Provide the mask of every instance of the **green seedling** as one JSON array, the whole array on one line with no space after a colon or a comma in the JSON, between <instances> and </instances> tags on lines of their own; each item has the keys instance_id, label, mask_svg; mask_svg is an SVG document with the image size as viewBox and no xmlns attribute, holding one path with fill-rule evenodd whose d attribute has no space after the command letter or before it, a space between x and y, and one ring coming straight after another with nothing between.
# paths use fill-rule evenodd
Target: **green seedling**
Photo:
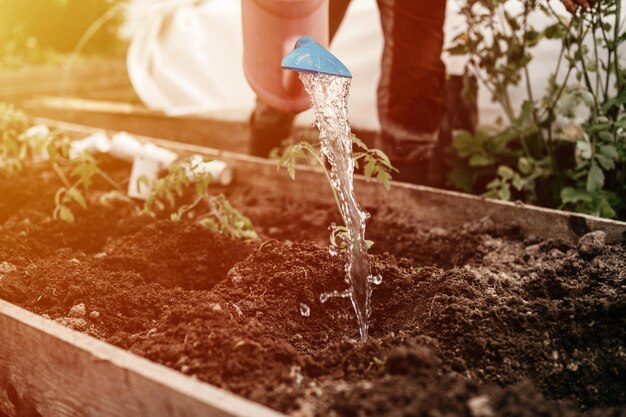
<instances>
[{"instance_id":1,"label":"green seedling","mask_svg":"<svg viewBox=\"0 0 626 417\"><path fill-rule=\"evenodd\" d=\"M150 185L151 191L144 205L142 213L155 217L157 212L168 209L173 210L169 217L173 221L179 221L184 218L191 220L215 232L236 238L253 239L258 238L251 221L232 206L225 196L221 194L216 196L207 195L208 187L214 180L211 174L196 169L191 158L179 161L170 167L168 174L151 182L147 177L138 178L139 184ZM194 191L192 203L177 205L187 190L192 187Z\"/></svg>"},{"instance_id":2,"label":"green seedling","mask_svg":"<svg viewBox=\"0 0 626 417\"><path fill-rule=\"evenodd\" d=\"M296 166L300 163L311 165L317 164L322 168L333 193L337 207L341 213L339 200L332 184L326 162L319 145L319 139L313 138L315 145L306 140L287 145L284 149L276 149L272 151L271 157L277 161L278 168L285 168L292 180L295 180ZM399 172L392 165L387 155L379 149L371 149L361 140L353 134L351 136L353 147L360 150L352 152L355 168L359 168L360 164L363 164L363 175L369 179L374 179L380 183L388 190L392 179L392 172ZM332 250L344 252L347 248L347 243L349 235L347 227L334 225L331 229L330 240ZM369 239L366 243L369 249L373 244Z\"/></svg>"},{"instance_id":3,"label":"green seedling","mask_svg":"<svg viewBox=\"0 0 626 417\"><path fill-rule=\"evenodd\" d=\"M334 252L346 253L348 249L349 235L349 229L345 226L338 226L333 223L330 228L331 232L330 237L330 246ZM369 250L375 243L371 240L364 240Z\"/></svg>"},{"instance_id":4,"label":"green seedling","mask_svg":"<svg viewBox=\"0 0 626 417\"><path fill-rule=\"evenodd\" d=\"M383 151L374 148L370 148L361 140L353 134L351 137L353 145L357 149L353 153L353 157L356 170L363 164L363 173L366 178L378 180L388 191L392 178L392 173L399 171L392 166L388 157ZM272 159L277 160L278 168L285 168L292 179L295 179L295 173L297 164L302 163L309 165L316 164L322 167L330 182L330 177L326 165L324 157L321 152L318 139L315 145L306 140L296 143L290 144L282 149L274 149L271 154Z\"/></svg>"},{"instance_id":5,"label":"green seedling","mask_svg":"<svg viewBox=\"0 0 626 417\"><path fill-rule=\"evenodd\" d=\"M41 165L47 165L52 169L63 184L57 191L54 198L55 206L53 213L53 218L70 223L74 222L75 216L72 209L73 204L85 209L88 205L88 198L84 195L90 188L95 177L101 177L115 189L120 190L119 185L100 169L95 158L88 152L81 153L71 158L69 154L70 139L64 134L58 131L42 132L34 134L25 133L30 126L28 118L23 112L10 105L0 103L0 131L2 135L0 145L0 170L10 175L19 174L27 164L35 162Z\"/></svg>"}]
</instances>

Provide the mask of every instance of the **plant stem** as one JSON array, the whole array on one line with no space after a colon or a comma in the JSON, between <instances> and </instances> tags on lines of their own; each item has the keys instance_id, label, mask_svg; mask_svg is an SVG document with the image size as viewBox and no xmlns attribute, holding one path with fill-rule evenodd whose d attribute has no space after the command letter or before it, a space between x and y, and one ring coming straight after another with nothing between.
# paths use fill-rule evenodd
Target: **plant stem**
<instances>
[{"instance_id":1,"label":"plant stem","mask_svg":"<svg viewBox=\"0 0 626 417\"><path fill-rule=\"evenodd\" d=\"M317 154L311 149L305 146L305 149L310 153L323 169L328 182L331 186L331 189L333 193L333 196L340 214L345 225L347 225L347 221L344 217L340 202L337 194L335 189L332 185L332 181L324 160Z\"/></svg>"},{"instance_id":2,"label":"plant stem","mask_svg":"<svg viewBox=\"0 0 626 417\"><path fill-rule=\"evenodd\" d=\"M53 163L52 166L53 169L57 175L63 183L67 189L73 188L69 181L67 177L60 168L57 163Z\"/></svg>"},{"instance_id":3,"label":"plant stem","mask_svg":"<svg viewBox=\"0 0 626 417\"><path fill-rule=\"evenodd\" d=\"M601 65L598 52L598 43L595 35L597 31L598 27L597 21L594 17L592 25L592 31L593 43L594 55L596 70L596 79L595 94L603 93L603 98L605 102L607 99L607 92L602 90L600 86L602 85L601 69ZM598 4L598 10L595 12L599 13L600 8ZM608 53L611 54L611 50L609 49Z\"/></svg>"},{"instance_id":4,"label":"plant stem","mask_svg":"<svg viewBox=\"0 0 626 417\"><path fill-rule=\"evenodd\" d=\"M617 91L620 92L622 91L622 84L623 82L620 69L620 65L617 53L617 41L620 36L621 16L621 0L616 0L615 22L614 29L613 48L608 49L613 50L613 54L615 55L614 65L616 78L617 78Z\"/></svg>"},{"instance_id":5,"label":"plant stem","mask_svg":"<svg viewBox=\"0 0 626 417\"><path fill-rule=\"evenodd\" d=\"M197 196L195 201L190 205L186 207L186 209L178 213L177 213L181 219L182 217L182 216L190 211L196 207L200 202L204 200L206 196L202 195L201 196Z\"/></svg>"},{"instance_id":6,"label":"plant stem","mask_svg":"<svg viewBox=\"0 0 626 417\"><path fill-rule=\"evenodd\" d=\"M612 60L614 52L613 48L608 47L610 43L606 32L603 25L600 25L601 32L605 43L607 45L607 70L604 88L604 97L607 98L609 94L611 74Z\"/></svg>"},{"instance_id":7,"label":"plant stem","mask_svg":"<svg viewBox=\"0 0 626 417\"><path fill-rule=\"evenodd\" d=\"M108 174L99 168L98 169L98 174L113 187L118 191L123 192L123 191L117 182L112 179Z\"/></svg>"}]
</instances>

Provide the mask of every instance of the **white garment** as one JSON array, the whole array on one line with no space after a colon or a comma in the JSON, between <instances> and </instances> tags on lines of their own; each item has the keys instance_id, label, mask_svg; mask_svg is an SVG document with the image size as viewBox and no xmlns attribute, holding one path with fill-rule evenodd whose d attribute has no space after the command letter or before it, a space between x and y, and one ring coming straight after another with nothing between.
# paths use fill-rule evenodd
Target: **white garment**
<instances>
[{"instance_id":1,"label":"white garment","mask_svg":"<svg viewBox=\"0 0 626 417\"><path fill-rule=\"evenodd\" d=\"M161 0L134 0L134 32L127 59L130 79L137 94L147 107L164 111L167 115L204 114L219 118L246 121L254 105L254 93L246 82L242 66L241 4L239 0ZM352 71L353 79L349 108L351 125L362 129L377 130L379 126L376 104L376 93L383 42L376 0L353 0L330 49ZM553 71L560 45L558 41L543 41L533 50L534 58L530 68L533 79L533 88L538 98L546 89L549 72ZM463 27L463 18L458 13L459 3L449 0L445 28L447 45ZM481 123L490 122L503 115L497 104L491 102L491 97L485 88L480 88L479 105ZM461 57L451 57L444 53L443 58L449 74L461 74L466 61ZM514 106L521 106L526 90L521 86L511 93ZM313 120L312 111L307 111L296 118L297 124L310 124ZM533 24L539 29L550 23L544 16L533 16ZM511 2L506 6L514 9L518 6L517 2ZM556 1L554 6L564 13L566 12Z\"/></svg>"},{"instance_id":2,"label":"white garment","mask_svg":"<svg viewBox=\"0 0 626 417\"><path fill-rule=\"evenodd\" d=\"M135 91L147 107L164 111L169 115L196 114L207 114L216 117L246 121L254 105L254 93L246 82L242 66L241 5L239 0L207 0L198 5L191 1L166 1L150 7L149 17L140 24L133 36L127 59L129 75ZM350 104L351 124L366 129L379 129L375 103L376 88L380 71L380 57L382 53L382 37L375 0L359 0L352 3L331 49L350 69L353 75ZM310 124L313 120L312 112L308 111L298 117L297 122Z\"/></svg>"}]
</instances>

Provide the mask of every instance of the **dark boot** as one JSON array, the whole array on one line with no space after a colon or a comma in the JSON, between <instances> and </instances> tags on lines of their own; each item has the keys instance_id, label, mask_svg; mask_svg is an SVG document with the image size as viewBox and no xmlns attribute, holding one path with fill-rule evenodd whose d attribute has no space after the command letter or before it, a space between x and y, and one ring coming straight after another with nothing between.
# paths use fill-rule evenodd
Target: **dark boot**
<instances>
[{"instance_id":1,"label":"dark boot","mask_svg":"<svg viewBox=\"0 0 626 417\"><path fill-rule=\"evenodd\" d=\"M426 184L429 177L430 165L437 138L437 132L423 134L423 140L398 140L380 133L378 147L388 156L392 164L399 172L392 172L392 179L395 181L407 182L417 184Z\"/></svg>"},{"instance_id":2,"label":"dark boot","mask_svg":"<svg viewBox=\"0 0 626 417\"><path fill-rule=\"evenodd\" d=\"M272 149L280 147L281 143L290 136L292 124L296 114L282 112L272 107L257 99L255 109L251 115L249 124L250 130L249 153L252 155L267 158L272 150Z\"/></svg>"},{"instance_id":3,"label":"dark boot","mask_svg":"<svg viewBox=\"0 0 626 417\"><path fill-rule=\"evenodd\" d=\"M427 184L438 187L446 187L448 170L448 153L452 143L453 132L459 130L465 130L473 133L478 123L478 112L477 97L478 89L476 77L466 77L459 75L449 75L444 86L444 105L439 136L433 155Z\"/></svg>"}]
</instances>

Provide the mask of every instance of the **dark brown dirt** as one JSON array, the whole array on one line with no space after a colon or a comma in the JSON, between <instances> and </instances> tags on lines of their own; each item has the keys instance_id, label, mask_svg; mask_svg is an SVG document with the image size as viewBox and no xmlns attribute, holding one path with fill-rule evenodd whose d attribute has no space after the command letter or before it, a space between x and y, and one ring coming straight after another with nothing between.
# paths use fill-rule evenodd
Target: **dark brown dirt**
<instances>
[{"instance_id":1,"label":"dark brown dirt","mask_svg":"<svg viewBox=\"0 0 626 417\"><path fill-rule=\"evenodd\" d=\"M626 314L626 246L606 246L599 235L585 236L578 245L523 236L518 230L497 227L486 218L455 228L397 218L391 209L375 212L367 233L374 241L373 266L385 279L373 290L371 336L366 343L356 342L357 328L348 300L333 299L321 305L319 293L343 288L343 258L331 256L325 246L328 224L334 220L333 208L300 204L277 195L259 195L242 188L227 191L235 206L252 218L262 239L253 243L220 236L185 221L179 223L136 216L127 202L104 207L94 202L89 211L79 213L73 226L50 220L54 180L44 172L31 171L23 180L0 178L0 192L11 197L0 205L0 298L193 376L295 416L473 416L626 416ZM304 304L311 309L307 318L299 311Z\"/></svg>"}]
</instances>

